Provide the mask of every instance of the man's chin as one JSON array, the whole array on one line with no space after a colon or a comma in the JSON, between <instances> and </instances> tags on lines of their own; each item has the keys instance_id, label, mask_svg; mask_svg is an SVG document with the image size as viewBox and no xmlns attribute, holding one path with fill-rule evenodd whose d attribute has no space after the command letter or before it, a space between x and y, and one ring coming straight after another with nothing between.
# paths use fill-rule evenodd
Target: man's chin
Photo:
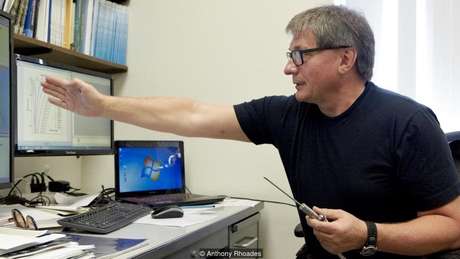
<instances>
[{"instance_id":1,"label":"man's chin","mask_svg":"<svg viewBox=\"0 0 460 259\"><path fill-rule=\"evenodd\" d=\"M297 101L300 102L310 102L309 99L310 101L310 97L297 91L294 95Z\"/></svg>"}]
</instances>

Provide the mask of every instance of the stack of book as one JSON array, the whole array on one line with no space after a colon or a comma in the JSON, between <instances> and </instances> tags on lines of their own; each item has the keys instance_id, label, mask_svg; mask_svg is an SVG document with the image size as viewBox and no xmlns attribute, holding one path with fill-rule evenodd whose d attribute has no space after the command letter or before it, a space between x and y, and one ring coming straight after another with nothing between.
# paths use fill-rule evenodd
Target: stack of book
<instances>
[{"instance_id":1,"label":"stack of book","mask_svg":"<svg viewBox=\"0 0 460 259\"><path fill-rule=\"evenodd\" d=\"M35 38L42 41L90 55L115 63L122 64L126 64L127 37L128 19L127 6L122 5L106 0L2 0L0 4L4 11L9 13L14 17L14 33Z\"/></svg>"}]
</instances>

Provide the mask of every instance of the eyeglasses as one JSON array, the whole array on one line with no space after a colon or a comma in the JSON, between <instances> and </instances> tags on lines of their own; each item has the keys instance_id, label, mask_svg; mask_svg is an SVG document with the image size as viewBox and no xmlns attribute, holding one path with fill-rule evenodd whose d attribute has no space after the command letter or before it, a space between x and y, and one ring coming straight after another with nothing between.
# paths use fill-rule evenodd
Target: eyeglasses
<instances>
[{"instance_id":1,"label":"eyeglasses","mask_svg":"<svg viewBox=\"0 0 460 259\"><path fill-rule=\"evenodd\" d=\"M17 209L12 209L12 218L16 226L17 227L21 228L34 230L38 230L38 228L35 220L29 215L28 214L25 218L24 215Z\"/></svg>"},{"instance_id":2,"label":"eyeglasses","mask_svg":"<svg viewBox=\"0 0 460 259\"><path fill-rule=\"evenodd\" d=\"M345 48L349 48L351 46L338 46L334 47L322 47L316 48L304 49L294 50L286 53L288 59L293 61L293 63L297 66L301 66L303 63L304 65L304 60L303 56L306 54L318 51L328 50L335 49Z\"/></svg>"}]
</instances>

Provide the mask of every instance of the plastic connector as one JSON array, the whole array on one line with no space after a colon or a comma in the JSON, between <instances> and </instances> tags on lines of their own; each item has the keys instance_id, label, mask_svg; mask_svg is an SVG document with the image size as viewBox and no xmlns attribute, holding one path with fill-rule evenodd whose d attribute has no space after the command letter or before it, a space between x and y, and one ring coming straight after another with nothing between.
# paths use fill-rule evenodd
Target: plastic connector
<instances>
[{"instance_id":1,"label":"plastic connector","mask_svg":"<svg viewBox=\"0 0 460 259\"><path fill-rule=\"evenodd\" d=\"M41 178L35 175L32 176L32 182L31 180L30 187L31 193L41 192L45 192L47 188L46 184L43 177Z\"/></svg>"},{"instance_id":2,"label":"plastic connector","mask_svg":"<svg viewBox=\"0 0 460 259\"><path fill-rule=\"evenodd\" d=\"M30 185L30 189L32 193L41 192L45 192L46 190L46 184L44 183L31 183Z\"/></svg>"},{"instance_id":3,"label":"plastic connector","mask_svg":"<svg viewBox=\"0 0 460 259\"><path fill-rule=\"evenodd\" d=\"M49 182L48 187L49 191L52 192L66 192L70 190L70 183L67 181L60 180L58 181L53 181Z\"/></svg>"}]
</instances>

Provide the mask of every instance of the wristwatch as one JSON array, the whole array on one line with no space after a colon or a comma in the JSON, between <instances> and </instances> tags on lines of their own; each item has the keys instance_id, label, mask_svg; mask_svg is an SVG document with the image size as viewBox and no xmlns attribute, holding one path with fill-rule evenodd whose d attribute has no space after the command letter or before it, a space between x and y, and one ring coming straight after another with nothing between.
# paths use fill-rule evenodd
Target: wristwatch
<instances>
[{"instance_id":1,"label":"wristwatch","mask_svg":"<svg viewBox=\"0 0 460 259\"><path fill-rule=\"evenodd\" d=\"M368 235L367 233L367 240L362 249L360 253L363 256L370 256L374 255L377 251L377 228L375 223L366 221Z\"/></svg>"}]
</instances>

